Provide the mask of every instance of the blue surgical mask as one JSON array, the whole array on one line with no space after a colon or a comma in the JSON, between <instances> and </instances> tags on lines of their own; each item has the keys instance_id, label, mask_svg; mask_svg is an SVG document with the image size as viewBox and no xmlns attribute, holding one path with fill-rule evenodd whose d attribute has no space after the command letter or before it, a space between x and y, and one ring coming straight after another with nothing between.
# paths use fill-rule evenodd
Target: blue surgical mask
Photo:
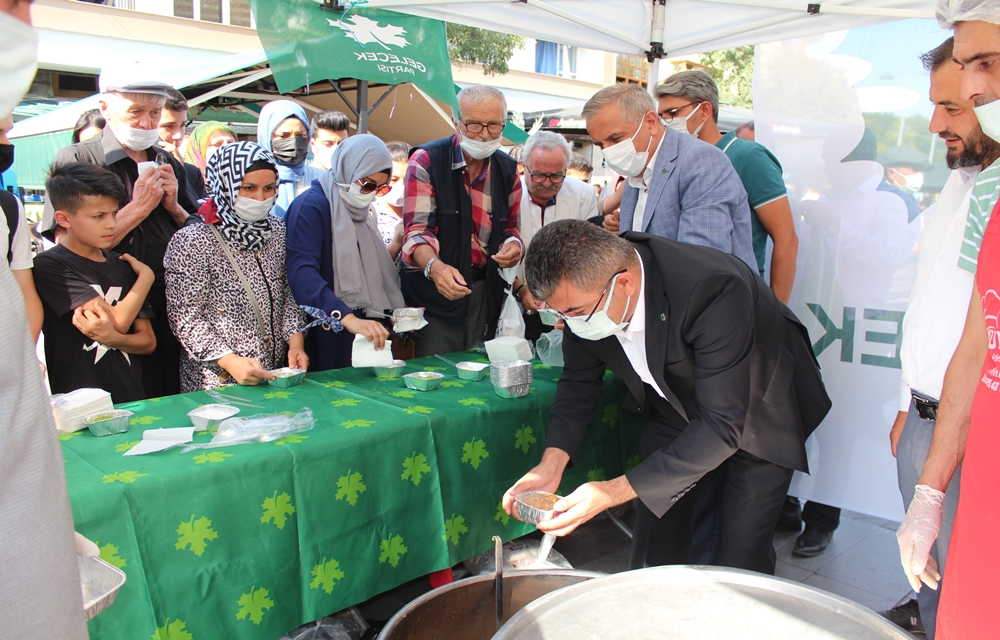
<instances>
[{"instance_id":1,"label":"blue surgical mask","mask_svg":"<svg viewBox=\"0 0 1000 640\"><path fill-rule=\"evenodd\" d=\"M616 275L613 280L604 305L600 310L593 313L589 319L580 316L570 317L564 317L564 320L571 330L573 334L582 339L595 341L603 339L613 335L625 328L628 324L624 317L629 307L631 296L627 298L623 314L619 322L615 322L608 317L607 311L610 305L618 276Z\"/></svg>"}]
</instances>

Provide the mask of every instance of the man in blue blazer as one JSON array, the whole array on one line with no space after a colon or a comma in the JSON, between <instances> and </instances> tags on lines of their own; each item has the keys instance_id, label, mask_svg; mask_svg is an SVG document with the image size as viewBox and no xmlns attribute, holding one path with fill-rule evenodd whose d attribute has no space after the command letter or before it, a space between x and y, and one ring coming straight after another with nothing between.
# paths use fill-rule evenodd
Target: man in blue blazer
<instances>
[{"instance_id":1,"label":"man in blue blazer","mask_svg":"<svg viewBox=\"0 0 1000 640\"><path fill-rule=\"evenodd\" d=\"M629 178L622 197L619 232L637 231L686 243L711 247L736 256L756 270L756 261L752 250L751 217L746 192L730 161L722 151L691 136L684 136L663 126L658 117L652 97L636 84L617 84L598 91L585 105L582 114L594 143L602 149L607 167Z\"/></svg>"}]
</instances>

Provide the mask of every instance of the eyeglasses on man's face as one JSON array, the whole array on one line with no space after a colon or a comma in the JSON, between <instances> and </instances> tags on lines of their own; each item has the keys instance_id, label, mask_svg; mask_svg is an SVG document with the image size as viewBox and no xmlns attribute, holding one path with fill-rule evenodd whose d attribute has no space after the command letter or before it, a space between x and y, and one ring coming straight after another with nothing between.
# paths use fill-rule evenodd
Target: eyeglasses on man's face
<instances>
[{"instance_id":1,"label":"eyeglasses on man's face","mask_svg":"<svg viewBox=\"0 0 1000 640\"><path fill-rule=\"evenodd\" d=\"M552 174L538 173L533 172L526 167L525 170L527 174L530 178L532 183L538 185L544 184L547 179L552 185L560 185L566 177L566 173L556 173Z\"/></svg>"},{"instance_id":2,"label":"eyeglasses on man's face","mask_svg":"<svg viewBox=\"0 0 1000 640\"><path fill-rule=\"evenodd\" d=\"M678 116L679 111L688 107L701 104L701 102L691 102L680 106L663 110L659 112L659 116L666 122L671 122L674 118Z\"/></svg>"},{"instance_id":3,"label":"eyeglasses on man's face","mask_svg":"<svg viewBox=\"0 0 1000 640\"><path fill-rule=\"evenodd\" d=\"M608 281L602 291L601 295L596 302L588 315L585 317L584 322L589 322L597 311L608 292L611 285L617 277L627 272L627 268L614 273ZM571 317L578 318L581 314L569 316L547 306L540 309L540 310L553 315L564 321Z\"/></svg>"},{"instance_id":4,"label":"eyeglasses on man's face","mask_svg":"<svg viewBox=\"0 0 1000 640\"><path fill-rule=\"evenodd\" d=\"M357 183L360 187L360 192L363 194L367 194L375 192L378 197L385 196L391 190L391 186L387 184L380 185L373 181L362 180L357 180Z\"/></svg>"},{"instance_id":5,"label":"eyeglasses on man's face","mask_svg":"<svg viewBox=\"0 0 1000 640\"><path fill-rule=\"evenodd\" d=\"M505 123L488 123L466 122L463 121L462 124L469 133L476 134L480 133L486 128L490 134L496 135L501 133L505 127Z\"/></svg>"}]
</instances>

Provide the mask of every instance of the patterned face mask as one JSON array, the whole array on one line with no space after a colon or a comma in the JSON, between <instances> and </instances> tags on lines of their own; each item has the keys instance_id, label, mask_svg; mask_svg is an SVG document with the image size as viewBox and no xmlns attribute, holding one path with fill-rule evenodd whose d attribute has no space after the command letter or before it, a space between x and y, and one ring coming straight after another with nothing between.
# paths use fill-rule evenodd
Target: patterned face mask
<instances>
[{"instance_id":1,"label":"patterned face mask","mask_svg":"<svg viewBox=\"0 0 1000 640\"><path fill-rule=\"evenodd\" d=\"M221 223L220 230L224 238L237 244L244 250L256 250L263 246L272 235L269 219L266 215L257 220L248 220L238 214L237 205L240 199L239 192L244 176L253 164L262 161L275 165L273 156L257 144L245 140L224 146L215 153L208 162L206 171L209 190Z\"/></svg>"}]
</instances>

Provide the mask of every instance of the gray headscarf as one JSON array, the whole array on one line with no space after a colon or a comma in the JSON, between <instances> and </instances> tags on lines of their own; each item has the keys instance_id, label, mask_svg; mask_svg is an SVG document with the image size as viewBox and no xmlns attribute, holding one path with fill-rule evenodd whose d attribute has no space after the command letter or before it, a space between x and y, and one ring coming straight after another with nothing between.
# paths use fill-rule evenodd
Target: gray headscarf
<instances>
[{"instance_id":1,"label":"gray headscarf","mask_svg":"<svg viewBox=\"0 0 1000 640\"><path fill-rule=\"evenodd\" d=\"M337 183L349 185L362 178L392 168L392 159L384 143L374 135L361 134L349 138L338 145L331 159L331 168L318 180L330 204L331 218L334 291L338 298L353 309L380 312L405 307L400 287L398 272L372 219L370 208L360 209L348 205L341 196L342 191Z\"/></svg>"}]
</instances>

